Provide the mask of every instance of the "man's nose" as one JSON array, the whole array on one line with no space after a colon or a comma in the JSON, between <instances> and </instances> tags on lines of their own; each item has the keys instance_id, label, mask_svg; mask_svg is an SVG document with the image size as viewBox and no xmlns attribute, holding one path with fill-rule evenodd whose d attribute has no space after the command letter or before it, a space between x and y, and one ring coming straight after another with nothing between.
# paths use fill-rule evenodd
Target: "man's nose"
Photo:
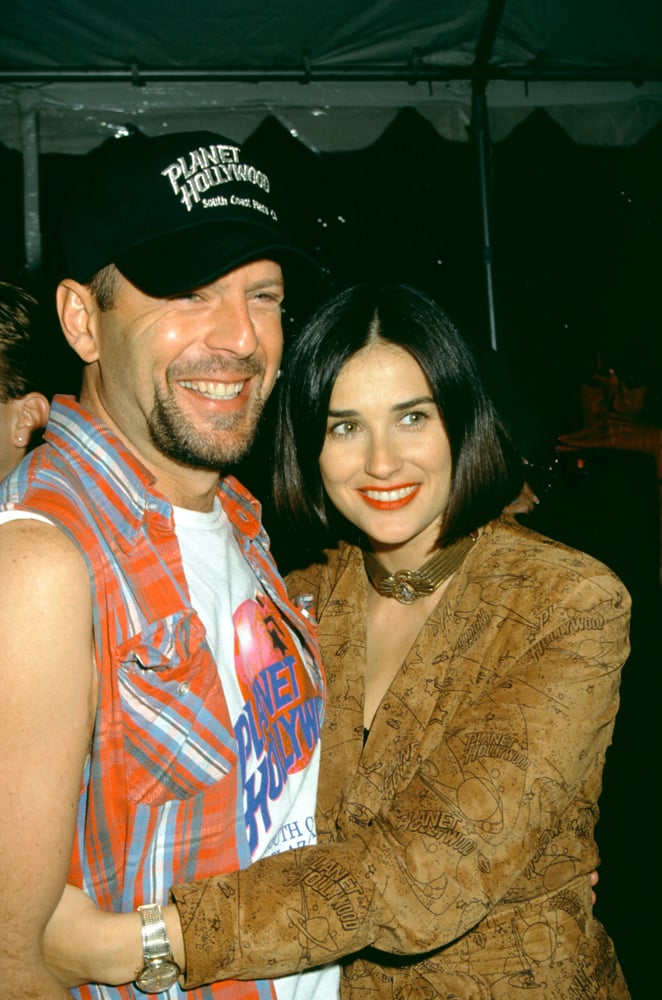
<instances>
[{"instance_id":1,"label":"man's nose","mask_svg":"<svg viewBox=\"0 0 662 1000\"><path fill-rule=\"evenodd\" d=\"M209 329L205 337L205 341L209 348L213 350L226 352L243 358L251 356L258 348L259 342L247 302L243 296L226 297L216 305L211 316Z\"/></svg>"}]
</instances>

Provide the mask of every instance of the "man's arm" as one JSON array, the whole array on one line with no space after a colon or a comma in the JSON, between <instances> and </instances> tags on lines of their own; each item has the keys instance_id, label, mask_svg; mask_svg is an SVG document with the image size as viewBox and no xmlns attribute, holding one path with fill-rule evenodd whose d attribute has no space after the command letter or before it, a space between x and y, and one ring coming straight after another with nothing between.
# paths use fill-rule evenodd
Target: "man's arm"
<instances>
[{"instance_id":1,"label":"man's arm","mask_svg":"<svg viewBox=\"0 0 662 1000\"><path fill-rule=\"evenodd\" d=\"M0 575L3 599L0 603L0 673L3 707L0 737L0 949L3 971L3 993L17 1000L38 997L42 1000L64 1000L68 995L46 967L42 955L43 930L60 897L67 876L73 840L81 778L93 723L96 673L93 665L91 596L88 571L78 549L55 527L33 520L19 520L0 526Z\"/></svg>"}]
</instances>

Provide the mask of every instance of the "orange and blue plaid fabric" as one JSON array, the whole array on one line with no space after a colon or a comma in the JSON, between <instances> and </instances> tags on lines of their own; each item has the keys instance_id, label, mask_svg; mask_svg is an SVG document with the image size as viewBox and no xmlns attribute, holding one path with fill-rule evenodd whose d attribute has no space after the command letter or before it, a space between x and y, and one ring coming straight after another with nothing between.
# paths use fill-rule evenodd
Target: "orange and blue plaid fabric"
<instances>
[{"instance_id":1,"label":"orange and blue plaid fabric","mask_svg":"<svg viewBox=\"0 0 662 1000\"><path fill-rule=\"evenodd\" d=\"M166 901L169 886L250 865L236 742L217 667L206 641L204 626L191 606L170 505L155 489L151 475L106 427L69 397L55 398L44 444L33 452L0 493L0 506L33 510L53 520L77 543L88 563L94 598L94 645L99 677L99 695L96 725L80 796L77 833L69 879L85 888L103 909L126 911L147 900ZM316 642L307 620L290 601L269 552L268 538L261 526L259 505L235 479L222 480L218 495L247 561L286 626L296 630L307 651L306 661L313 674L316 711L322 713L324 687ZM168 998L240 1000L275 996L271 982L223 982L184 993L177 986L167 993ZM121 987L89 986L70 991L79 998L119 998L143 996L131 985Z\"/></svg>"}]
</instances>

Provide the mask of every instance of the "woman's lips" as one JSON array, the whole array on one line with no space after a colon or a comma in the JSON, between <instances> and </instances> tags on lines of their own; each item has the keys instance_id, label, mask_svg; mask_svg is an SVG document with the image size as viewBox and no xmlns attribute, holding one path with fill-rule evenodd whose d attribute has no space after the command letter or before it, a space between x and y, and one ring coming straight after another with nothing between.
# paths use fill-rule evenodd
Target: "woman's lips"
<instances>
[{"instance_id":1,"label":"woman's lips","mask_svg":"<svg viewBox=\"0 0 662 1000\"><path fill-rule=\"evenodd\" d=\"M405 506L414 499L420 488L420 484L408 484L400 486L385 488L364 488L357 491L363 500L371 507L382 510L391 510Z\"/></svg>"}]
</instances>

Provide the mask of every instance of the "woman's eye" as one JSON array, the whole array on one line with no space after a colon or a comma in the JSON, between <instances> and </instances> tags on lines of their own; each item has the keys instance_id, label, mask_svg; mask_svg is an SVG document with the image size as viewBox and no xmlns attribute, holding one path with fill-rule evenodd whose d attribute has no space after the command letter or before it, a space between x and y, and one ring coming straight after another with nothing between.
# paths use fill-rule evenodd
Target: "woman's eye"
<instances>
[{"instance_id":1,"label":"woman's eye","mask_svg":"<svg viewBox=\"0 0 662 1000\"><path fill-rule=\"evenodd\" d=\"M347 436L355 432L357 425L352 421L343 421L333 425L329 429L329 433L336 436Z\"/></svg>"},{"instance_id":2,"label":"woman's eye","mask_svg":"<svg viewBox=\"0 0 662 1000\"><path fill-rule=\"evenodd\" d=\"M415 426L424 423L427 419L427 415L419 411L408 413L401 418L400 423L406 426Z\"/></svg>"}]
</instances>

